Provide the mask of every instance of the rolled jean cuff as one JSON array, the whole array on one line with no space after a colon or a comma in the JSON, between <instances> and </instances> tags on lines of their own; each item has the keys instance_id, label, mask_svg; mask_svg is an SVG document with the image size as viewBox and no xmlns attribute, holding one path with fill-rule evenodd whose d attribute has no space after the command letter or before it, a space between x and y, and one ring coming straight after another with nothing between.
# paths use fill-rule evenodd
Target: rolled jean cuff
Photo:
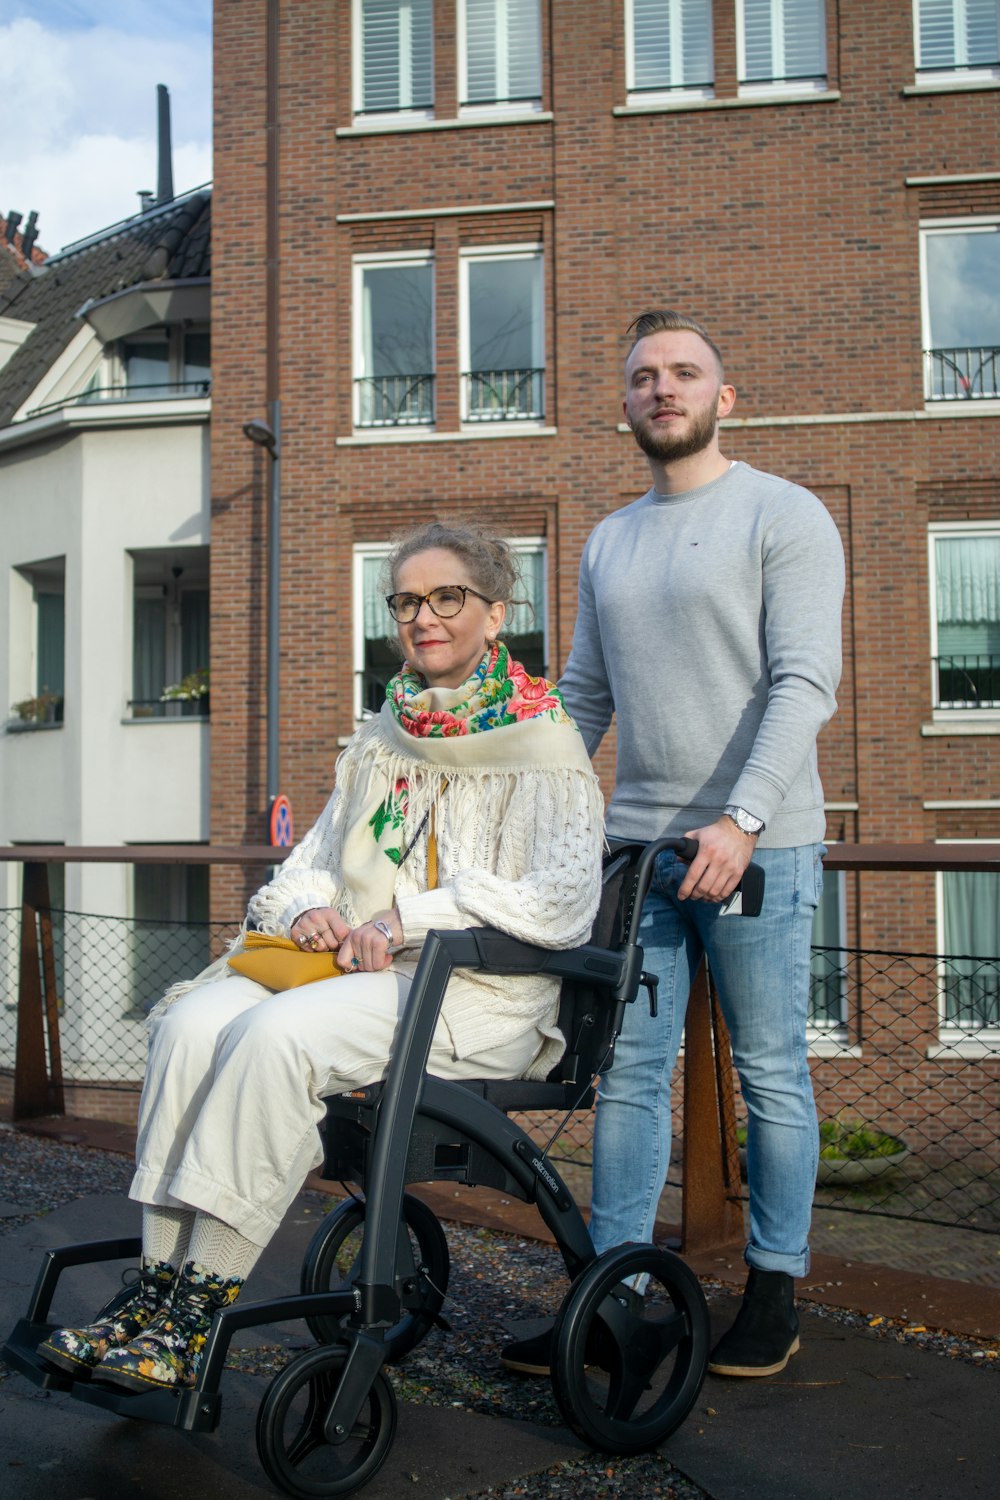
<instances>
[{"instance_id":1,"label":"rolled jean cuff","mask_svg":"<svg viewBox=\"0 0 1000 1500\"><path fill-rule=\"evenodd\" d=\"M765 1271L779 1271L798 1279L808 1274L810 1263L809 1247L799 1254L790 1254L765 1250L748 1243L745 1249L744 1258L747 1265Z\"/></svg>"}]
</instances>

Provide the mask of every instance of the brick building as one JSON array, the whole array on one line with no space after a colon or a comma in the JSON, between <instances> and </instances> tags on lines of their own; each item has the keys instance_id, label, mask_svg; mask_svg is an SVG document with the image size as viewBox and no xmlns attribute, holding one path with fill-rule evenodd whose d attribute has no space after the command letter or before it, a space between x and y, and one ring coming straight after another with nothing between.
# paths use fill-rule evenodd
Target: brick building
<instances>
[{"instance_id":1,"label":"brick building","mask_svg":"<svg viewBox=\"0 0 1000 1500\"><path fill-rule=\"evenodd\" d=\"M217 0L213 302L212 537L212 840L258 842L265 826L267 451L246 442L241 425L281 402L281 779L302 830L323 805L335 756L384 666L372 602L377 556L394 529L438 511L480 511L522 540L539 614L524 650L555 677L569 652L580 547L597 518L646 490L646 464L620 421L625 325L646 305L680 306L715 332L739 394L723 450L806 485L823 498L841 529L850 564L841 709L820 744L831 841L1000 839L1000 155L997 151L1000 49L997 0L769 0ZM823 940L855 948L998 953L997 876L881 877L830 883ZM970 1022L981 1052L1000 1044L996 969ZM945 996L940 1026L961 1047L965 1023ZM237 892L220 880L216 900L230 908Z\"/></svg>"}]
</instances>

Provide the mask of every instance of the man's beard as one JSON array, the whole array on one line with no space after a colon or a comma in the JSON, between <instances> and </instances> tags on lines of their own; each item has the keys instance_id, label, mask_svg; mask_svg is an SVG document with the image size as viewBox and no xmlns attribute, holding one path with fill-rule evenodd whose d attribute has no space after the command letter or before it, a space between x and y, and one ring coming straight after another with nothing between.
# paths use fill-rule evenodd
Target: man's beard
<instances>
[{"instance_id":1,"label":"man's beard","mask_svg":"<svg viewBox=\"0 0 1000 1500\"><path fill-rule=\"evenodd\" d=\"M711 444L716 433L718 418L714 408L710 408L691 419L691 425L686 433L678 433L668 428L662 431L655 429L650 418L642 419L633 426L633 433L638 444L647 457L664 462L671 462L701 452Z\"/></svg>"}]
</instances>

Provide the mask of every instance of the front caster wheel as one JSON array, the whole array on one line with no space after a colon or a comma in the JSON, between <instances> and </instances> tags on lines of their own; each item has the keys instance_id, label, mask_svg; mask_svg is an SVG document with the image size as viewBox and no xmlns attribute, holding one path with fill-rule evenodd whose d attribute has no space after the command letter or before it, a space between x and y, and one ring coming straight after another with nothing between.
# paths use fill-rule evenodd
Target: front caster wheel
<instances>
[{"instance_id":1,"label":"front caster wheel","mask_svg":"<svg viewBox=\"0 0 1000 1500\"><path fill-rule=\"evenodd\" d=\"M395 1270L403 1311L399 1322L385 1333L385 1362L397 1363L427 1335L441 1309L448 1282L450 1263L447 1242L437 1217L420 1199L408 1194L403 1197L402 1220L398 1230ZM354 1198L345 1201L321 1223L308 1247L302 1269L301 1291L306 1294L350 1287L358 1275L367 1204ZM338 1318L314 1314L305 1320L318 1342L334 1343L346 1336Z\"/></svg>"},{"instance_id":2,"label":"front caster wheel","mask_svg":"<svg viewBox=\"0 0 1000 1500\"><path fill-rule=\"evenodd\" d=\"M353 1428L342 1443L331 1444L324 1431L326 1416L338 1387L347 1353L343 1346L326 1346L311 1350L291 1363L273 1379L259 1410L256 1431L257 1447L262 1466L273 1483L288 1494L308 1500L312 1497L348 1495L369 1481L384 1462L394 1437L396 1425L396 1401L385 1375L378 1371Z\"/></svg>"},{"instance_id":3,"label":"front caster wheel","mask_svg":"<svg viewBox=\"0 0 1000 1500\"><path fill-rule=\"evenodd\" d=\"M566 1295L555 1324L552 1379L556 1401L569 1427L588 1444L605 1451L624 1454L655 1448L680 1426L695 1402L706 1372L709 1346L709 1319L704 1296L695 1275L676 1255L649 1245L627 1245L605 1253L585 1268ZM649 1277L644 1295L637 1293L628 1282L638 1276Z\"/></svg>"}]
</instances>

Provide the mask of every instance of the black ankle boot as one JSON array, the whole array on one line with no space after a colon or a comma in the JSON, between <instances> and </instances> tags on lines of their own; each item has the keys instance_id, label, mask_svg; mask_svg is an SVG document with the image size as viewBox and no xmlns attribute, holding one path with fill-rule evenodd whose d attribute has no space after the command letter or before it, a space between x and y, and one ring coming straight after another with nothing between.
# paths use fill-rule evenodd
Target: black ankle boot
<instances>
[{"instance_id":1,"label":"black ankle boot","mask_svg":"<svg viewBox=\"0 0 1000 1500\"><path fill-rule=\"evenodd\" d=\"M791 1356L799 1349L798 1320L794 1305L794 1285L792 1276L779 1271L769 1271L750 1267L740 1310L732 1326L711 1352L708 1369L712 1373L734 1376L753 1377L769 1376L783 1369Z\"/></svg>"}]
</instances>

